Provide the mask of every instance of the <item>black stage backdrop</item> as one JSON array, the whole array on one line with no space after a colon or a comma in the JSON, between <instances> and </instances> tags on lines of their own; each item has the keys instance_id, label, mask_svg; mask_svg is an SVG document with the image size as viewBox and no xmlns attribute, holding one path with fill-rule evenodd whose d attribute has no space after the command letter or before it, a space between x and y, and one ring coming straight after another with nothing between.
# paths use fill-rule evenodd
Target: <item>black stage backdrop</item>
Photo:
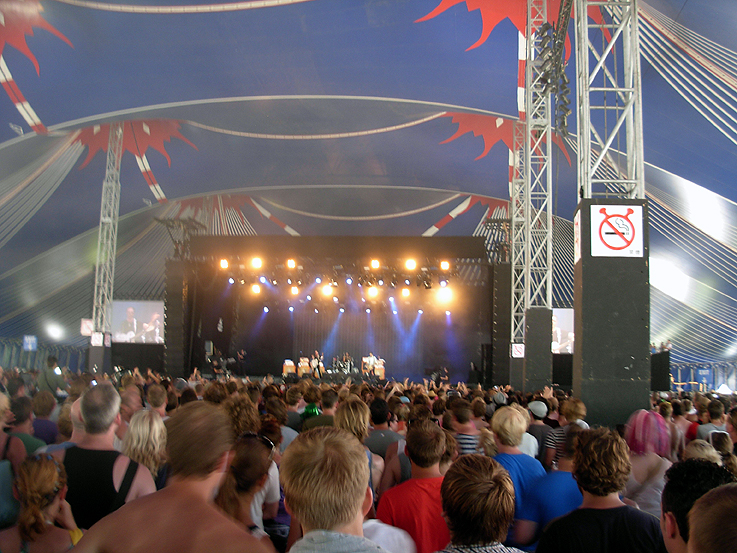
<instances>
[{"instance_id":1,"label":"black stage backdrop","mask_svg":"<svg viewBox=\"0 0 737 553\"><path fill-rule=\"evenodd\" d=\"M467 380L471 360L479 366L481 361L481 345L490 341L490 314L488 292L484 286L453 286L453 300L447 304L439 304L435 299L439 286L429 290L413 287L410 300L399 299L400 291L386 288L381 291L382 299L363 302L361 290L354 288L352 298L339 304L322 298L289 300L255 297L249 293L249 287L230 286L200 291L194 361L194 366L204 367L204 341L211 340L224 357L236 357L236 352L246 350L245 362L234 371L246 375L255 376L280 374L285 359L292 359L296 365L301 357L309 357L316 349L324 354L325 366L332 365L333 359L348 351L360 368L361 358L371 353L385 360L386 378L400 380L406 377L419 381L435 368L447 365L453 380Z\"/></svg>"}]
</instances>

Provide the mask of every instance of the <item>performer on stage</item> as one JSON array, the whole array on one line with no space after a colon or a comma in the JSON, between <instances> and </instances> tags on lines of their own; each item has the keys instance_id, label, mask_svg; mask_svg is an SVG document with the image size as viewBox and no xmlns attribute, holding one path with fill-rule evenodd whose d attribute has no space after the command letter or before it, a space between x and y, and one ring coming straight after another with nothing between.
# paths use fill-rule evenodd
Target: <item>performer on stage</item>
<instances>
[{"instance_id":1,"label":"performer on stage","mask_svg":"<svg viewBox=\"0 0 737 553\"><path fill-rule=\"evenodd\" d=\"M320 378L324 369L323 356L316 349L311 357L310 364L312 372L312 376L315 378Z\"/></svg>"},{"instance_id":2,"label":"performer on stage","mask_svg":"<svg viewBox=\"0 0 737 553\"><path fill-rule=\"evenodd\" d=\"M366 374L373 376L375 375L375 367L378 361L378 360L371 351L365 359L364 365L362 369L365 375Z\"/></svg>"}]
</instances>

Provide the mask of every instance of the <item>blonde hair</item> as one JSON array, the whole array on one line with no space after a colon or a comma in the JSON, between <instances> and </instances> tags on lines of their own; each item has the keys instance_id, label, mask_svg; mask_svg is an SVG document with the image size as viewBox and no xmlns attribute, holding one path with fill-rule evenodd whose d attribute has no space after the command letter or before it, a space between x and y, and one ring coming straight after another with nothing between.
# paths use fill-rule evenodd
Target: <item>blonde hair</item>
<instances>
[{"instance_id":1,"label":"blonde hair","mask_svg":"<svg viewBox=\"0 0 737 553\"><path fill-rule=\"evenodd\" d=\"M154 479L157 477L159 470L164 463L167 440L167 433L166 428L161 417L157 412L149 410L140 410L133 415L123 441L123 454L149 469Z\"/></svg>"},{"instance_id":2,"label":"blonde hair","mask_svg":"<svg viewBox=\"0 0 737 553\"><path fill-rule=\"evenodd\" d=\"M491 429L494 433L501 444L508 446L515 447L521 444L523 435L527 429L528 425L522 412L512 407L503 407L496 410L491 421Z\"/></svg>"},{"instance_id":3,"label":"blonde hair","mask_svg":"<svg viewBox=\"0 0 737 553\"><path fill-rule=\"evenodd\" d=\"M208 402L198 401L185 404L167 422L168 458L171 476L196 477L208 476L216 470L223 454L229 450L233 443L232 429L227 416L222 409Z\"/></svg>"},{"instance_id":4,"label":"blonde hair","mask_svg":"<svg viewBox=\"0 0 737 553\"><path fill-rule=\"evenodd\" d=\"M692 459L704 459L712 462L718 465L722 466L722 459L718 452L714 448L713 446L704 440L696 439L690 442L686 447L683 454L683 460Z\"/></svg>"},{"instance_id":5,"label":"blonde hair","mask_svg":"<svg viewBox=\"0 0 737 553\"><path fill-rule=\"evenodd\" d=\"M569 422L573 422L577 420L583 420L587 413L586 407L583 402L583 401L577 398L569 398L560 406L560 414L564 416Z\"/></svg>"},{"instance_id":6,"label":"blonde hair","mask_svg":"<svg viewBox=\"0 0 737 553\"><path fill-rule=\"evenodd\" d=\"M54 460L50 455L29 457L20 465L15 482L21 501L21 507L18 521L18 525L21 537L26 541L33 541L47 530L46 519L43 510L51 504L57 496L60 490L66 486L67 478L63 465Z\"/></svg>"},{"instance_id":7,"label":"blonde hair","mask_svg":"<svg viewBox=\"0 0 737 553\"><path fill-rule=\"evenodd\" d=\"M334 425L338 428L345 430L357 437L362 444L369 432L370 409L359 397L351 397L339 405L334 416Z\"/></svg>"},{"instance_id":8,"label":"blonde hair","mask_svg":"<svg viewBox=\"0 0 737 553\"><path fill-rule=\"evenodd\" d=\"M299 435L291 443L283 455L280 468L280 475L285 497L285 502L306 530L331 530L351 522L360 511L365 498L370 475L366 451L355 436L340 428L319 427Z\"/></svg>"}]
</instances>

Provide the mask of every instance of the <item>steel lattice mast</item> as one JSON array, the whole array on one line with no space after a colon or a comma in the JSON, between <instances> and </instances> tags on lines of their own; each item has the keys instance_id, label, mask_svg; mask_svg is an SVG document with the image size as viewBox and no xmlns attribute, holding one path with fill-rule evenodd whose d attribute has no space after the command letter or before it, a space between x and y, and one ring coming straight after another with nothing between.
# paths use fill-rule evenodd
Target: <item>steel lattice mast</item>
<instances>
[{"instance_id":1,"label":"steel lattice mast","mask_svg":"<svg viewBox=\"0 0 737 553\"><path fill-rule=\"evenodd\" d=\"M94 331L99 332L107 332L111 331L110 310L112 304L119 211L120 189L120 169L123 147L123 123L117 122L110 125L105 178L103 182L96 266L93 311Z\"/></svg>"},{"instance_id":2,"label":"steel lattice mast","mask_svg":"<svg viewBox=\"0 0 737 553\"><path fill-rule=\"evenodd\" d=\"M552 135L552 121L551 98L549 84L552 55L543 56L543 36L539 31L547 22L547 0L527 0L528 11L526 35L525 106L524 138L522 153L522 175L517 174L519 163L515 162L514 175L512 181L512 271L512 343L524 342L525 312L531 307L552 308L552 178L550 148ZM519 156L517 137L515 133L515 157Z\"/></svg>"},{"instance_id":3,"label":"steel lattice mast","mask_svg":"<svg viewBox=\"0 0 737 553\"><path fill-rule=\"evenodd\" d=\"M642 118L641 79L636 0L575 0L578 115L578 165L579 199L606 198L645 199ZM610 21L599 25L588 18L588 7L600 8L610 16ZM616 174L612 176L597 170L608 164ZM611 40L606 37L606 32L611 33Z\"/></svg>"}]
</instances>

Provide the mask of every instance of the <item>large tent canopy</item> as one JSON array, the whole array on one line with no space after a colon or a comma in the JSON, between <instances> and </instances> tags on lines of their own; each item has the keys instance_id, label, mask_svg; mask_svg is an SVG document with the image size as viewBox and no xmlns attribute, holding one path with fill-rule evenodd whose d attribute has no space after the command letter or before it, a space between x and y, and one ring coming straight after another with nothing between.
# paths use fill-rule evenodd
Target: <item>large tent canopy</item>
<instances>
[{"instance_id":1,"label":"large tent canopy","mask_svg":"<svg viewBox=\"0 0 737 553\"><path fill-rule=\"evenodd\" d=\"M46 341L46 326L52 322L64 328L63 344L82 345L78 321L91 316L97 232L110 122L124 122L119 235L115 296L122 299L164 299L164 259L174 251L166 228L155 219L195 217L214 234L486 236L490 245L499 238L485 223L489 217L505 217L509 195L509 156L514 122L518 120L519 46L525 30L526 0L261 0L208 3L195 0L0 0L0 198L0 337L33 334ZM673 359L683 362L726 362L737 357L737 188L734 183L737 164L737 6L733 0L649 0L639 2L647 196L650 201L651 249L651 340L674 342ZM554 147L555 306L572 306L572 218L576 203L576 121L570 117L568 138ZM549 19L556 20L561 0L548 0ZM575 56L569 47L568 74L575 83ZM604 7L591 17L609 18L613 15Z\"/></svg>"}]
</instances>

